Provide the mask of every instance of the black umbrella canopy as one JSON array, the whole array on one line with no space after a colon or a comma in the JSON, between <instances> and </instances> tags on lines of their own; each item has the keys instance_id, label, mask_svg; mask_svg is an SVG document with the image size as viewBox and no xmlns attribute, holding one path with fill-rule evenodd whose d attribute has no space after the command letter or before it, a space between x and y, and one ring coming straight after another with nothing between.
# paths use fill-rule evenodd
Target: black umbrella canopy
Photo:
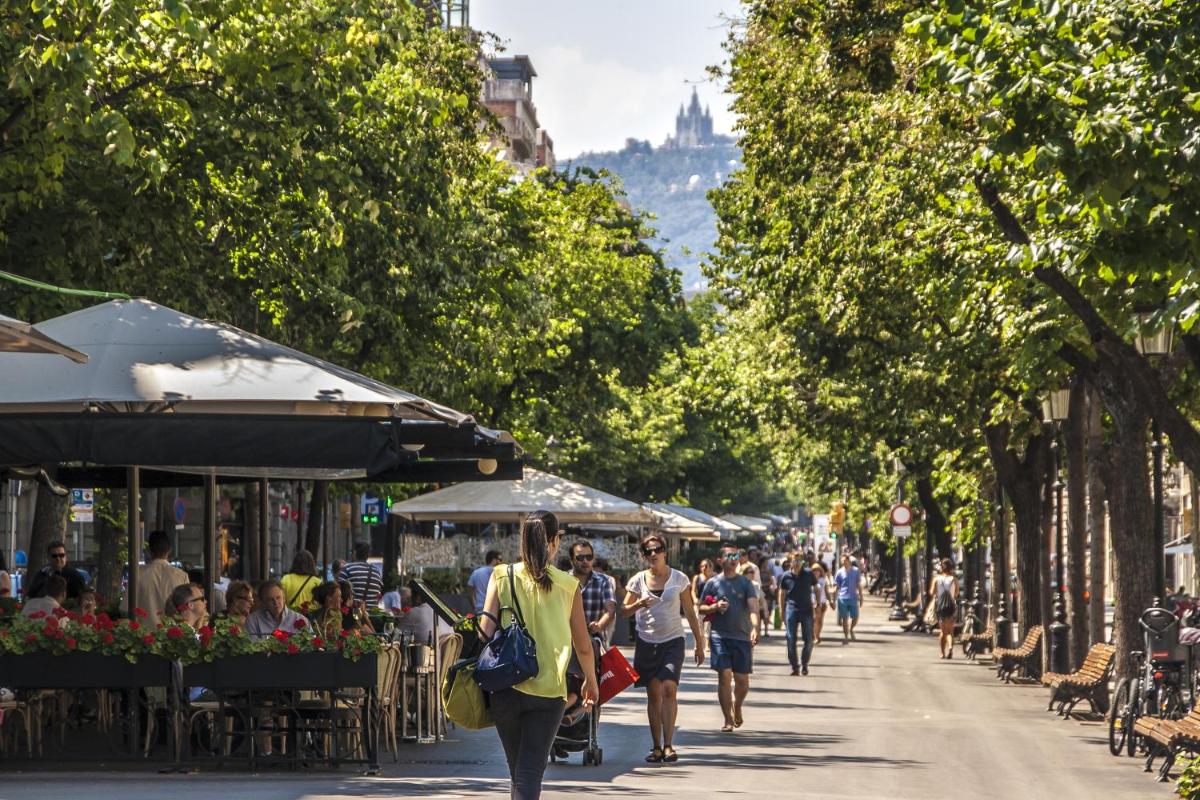
<instances>
[{"instance_id":1,"label":"black umbrella canopy","mask_svg":"<svg viewBox=\"0 0 1200 800\"><path fill-rule=\"evenodd\" d=\"M508 472L521 453L509 433L482 428L468 415L228 325L206 321L145 300L117 300L40 323L41 332L90 357L85 365L54 364L0 352L0 467L39 464L135 465L249 477L366 478L382 474L437 476L432 464L446 462L460 476L464 464L477 463L477 481Z\"/></svg>"}]
</instances>

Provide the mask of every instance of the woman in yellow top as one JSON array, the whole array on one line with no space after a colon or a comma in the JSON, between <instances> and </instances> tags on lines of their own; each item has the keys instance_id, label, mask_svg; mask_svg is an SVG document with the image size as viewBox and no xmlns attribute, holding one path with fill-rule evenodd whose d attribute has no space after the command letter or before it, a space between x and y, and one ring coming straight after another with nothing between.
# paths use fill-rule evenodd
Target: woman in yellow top
<instances>
[{"instance_id":1,"label":"woman in yellow top","mask_svg":"<svg viewBox=\"0 0 1200 800\"><path fill-rule=\"evenodd\" d=\"M565 711L567 694L566 673L573 649L584 672L583 705L591 708L599 697L592 646L586 624L579 582L570 574L551 566L564 532L559 530L557 518L551 512L539 511L526 516L521 529L521 561L513 567L511 582L507 566L499 566L492 572L483 610L496 619L502 605L511 607L514 590L526 628L537 645L538 675L491 696L491 713L506 756L512 784L511 800L536 800L540 798L542 782L553 741ZM490 639L496 627L486 615L481 622L483 637Z\"/></svg>"},{"instance_id":2,"label":"woman in yellow top","mask_svg":"<svg viewBox=\"0 0 1200 800\"><path fill-rule=\"evenodd\" d=\"M313 591L323 582L317 576L317 570L313 553L301 548L295 555L289 572L280 579L286 603L289 608L302 614L307 614L317 610L317 605L313 600Z\"/></svg>"}]
</instances>

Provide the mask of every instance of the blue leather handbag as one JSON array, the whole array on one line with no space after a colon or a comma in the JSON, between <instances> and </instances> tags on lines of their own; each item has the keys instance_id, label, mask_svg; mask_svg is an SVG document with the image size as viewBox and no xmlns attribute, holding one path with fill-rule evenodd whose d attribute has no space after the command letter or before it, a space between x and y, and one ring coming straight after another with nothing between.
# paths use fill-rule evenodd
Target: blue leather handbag
<instances>
[{"instance_id":1,"label":"blue leather handbag","mask_svg":"<svg viewBox=\"0 0 1200 800\"><path fill-rule=\"evenodd\" d=\"M515 587L513 566L507 568L512 606L501 606L501 616L506 609L510 612L510 621L507 627L499 628L491 641L485 645L477 660L474 677L480 688L487 692L494 692L508 689L537 675L539 670L537 658L536 643L525 627Z\"/></svg>"}]
</instances>

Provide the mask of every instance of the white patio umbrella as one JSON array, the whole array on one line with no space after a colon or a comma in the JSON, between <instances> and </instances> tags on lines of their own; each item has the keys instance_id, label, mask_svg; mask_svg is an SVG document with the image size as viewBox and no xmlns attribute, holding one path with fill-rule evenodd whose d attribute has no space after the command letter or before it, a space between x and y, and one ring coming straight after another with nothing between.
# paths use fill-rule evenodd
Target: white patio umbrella
<instances>
[{"instance_id":1,"label":"white patio umbrella","mask_svg":"<svg viewBox=\"0 0 1200 800\"><path fill-rule=\"evenodd\" d=\"M34 325L0 314L0 352L61 355L77 363L87 363L88 359L87 355L47 336L38 330Z\"/></svg>"}]
</instances>

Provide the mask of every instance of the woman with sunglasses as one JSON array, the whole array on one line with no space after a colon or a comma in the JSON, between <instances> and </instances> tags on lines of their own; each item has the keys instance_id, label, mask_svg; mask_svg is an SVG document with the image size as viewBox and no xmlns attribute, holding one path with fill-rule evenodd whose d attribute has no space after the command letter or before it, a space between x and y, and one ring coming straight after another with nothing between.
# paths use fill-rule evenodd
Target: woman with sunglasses
<instances>
[{"instance_id":1,"label":"woman with sunglasses","mask_svg":"<svg viewBox=\"0 0 1200 800\"><path fill-rule=\"evenodd\" d=\"M695 660L698 666L704 661L703 639L690 582L684 573L671 568L667 561L665 539L653 534L642 539L641 552L649 567L631 578L626 587L622 616L627 618L636 614L637 638L635 648L634 668L640 674L636 685L647 688L647 711L653 747L644 760L650 763L678 761L678 755L672 745L677 713L677 691L685 653L685 640L680 611L686 615L696 643Z\"/></svg>"},{"instance_id":2,"label":"woman with sunglasses","mask_svg":"<svg viewBox=\"0 0 1200 800\"><path fill-rule=\"evenodd\" d=\"M828 591L829 582L823 564L817 560L810 553L805 557L812 562L811 567L813 574L817 581L814 611L813 634L814 644L820 644L824 618L827 610L832 606L830 601L832 593Z\"/></svg>"}]
</instances>

